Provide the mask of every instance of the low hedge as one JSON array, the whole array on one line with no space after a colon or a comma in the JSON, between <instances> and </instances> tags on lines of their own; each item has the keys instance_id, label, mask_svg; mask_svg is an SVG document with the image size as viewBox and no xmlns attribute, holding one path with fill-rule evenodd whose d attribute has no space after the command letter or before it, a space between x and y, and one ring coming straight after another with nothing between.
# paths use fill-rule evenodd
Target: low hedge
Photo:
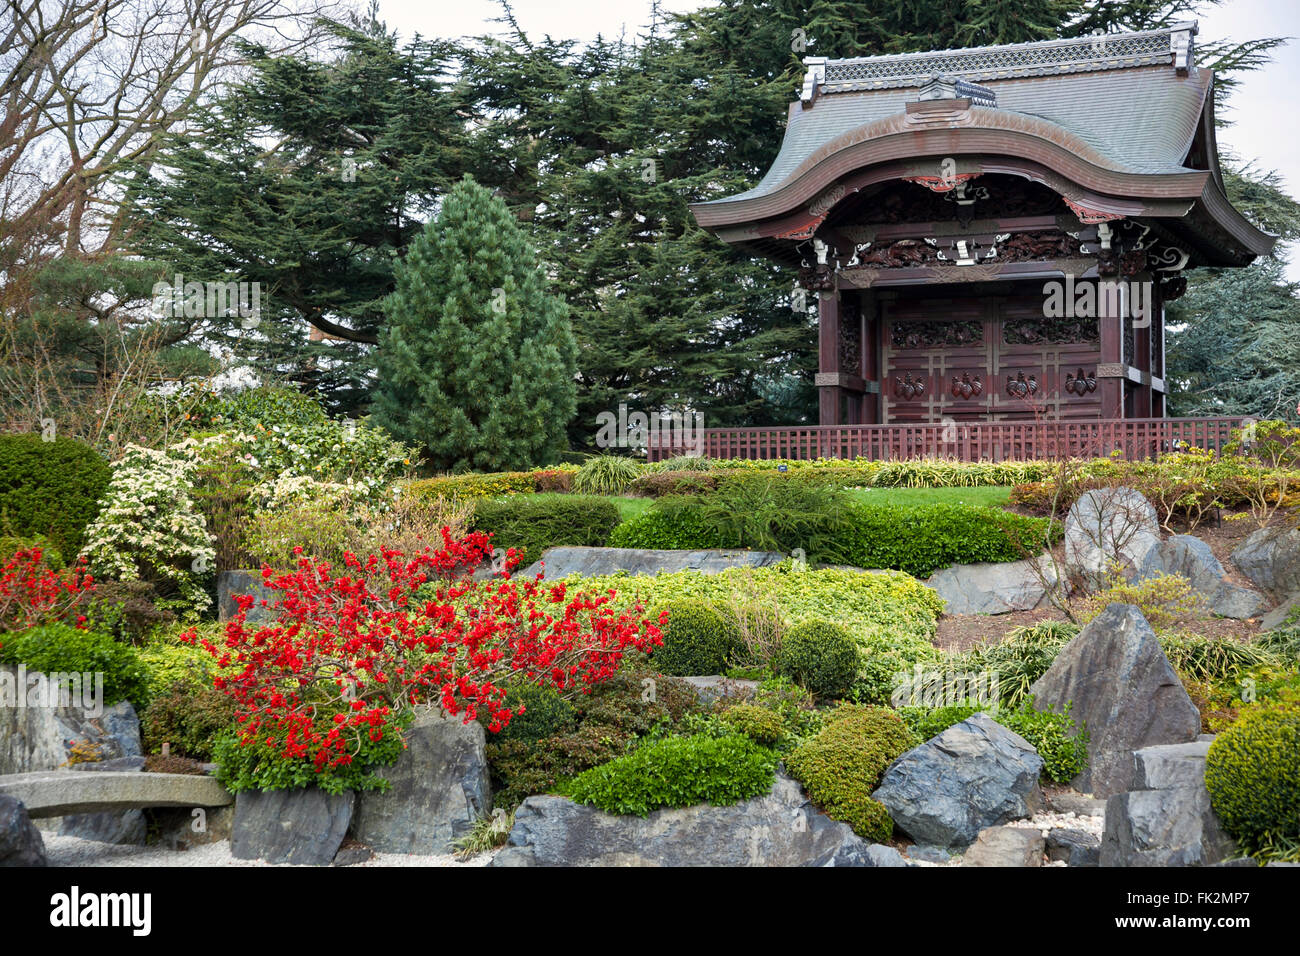
<instances>
[{"instance_id":1,"label":"low hedge","mask_svg":"<svg viewBox=\"0 0 1300 956\"><path fill-rule=\"evenodd\" d=\"M755 501L724 510L733 517L725 522L713 507L721 499L711 496L659 498L650 509L616 528L608 543L618 547L673 549L745 548L789 551L802 547L810 560L865 568L901 570L921 578L952 564L1013 561L1041 551L1050 537L1054 544L1064 532L1058 524L989 507L941 504L904 506L845 503L836 498L828 500L825 512L791 510L774 500L768 510Z\"/></svg>"},{"instance_id":2,"label":"low hedge","mask_svg":"<svg viewBox=\"0 0 1300 956\"><path fill-rule=\"evenodd\" d=\"M823 729L785 757L785 764L790 773L804 785L811 799L833 819L847 823L860 836L873 842L884 842L892 838L893 826L887 810L870 796L888 765L916 744L917 740L897 715L885 709L848 705L831 712Z\"/></svg>"},{"instance_id":3,"label":"low hedge","mask_svg":"<svg viewBox=\"0 0 1300 956\"><path fill-rule=\"evenodd\" d=\"M631 753L577 775L561 791L576 802L594 805L606 813L643 816L658 808L690 806L705 803L722 807L766 794L774 783L777 755L740 734L721 737L698 735L689 737L671 737L645 743Z\"/></svg>"},{"instance_id":4,"label":"low hedge","mask_svg":"<svg viewBox=\"0 0 1300 956\"><path fill-rule=\"evenodd\" d=\"M81 552L87 527L99 513L99 500L107 488L110 478L110 467L90 446L70 438L59 437L47 442L39 433L20 434L0 434L0 533L22 537L45 536L53 541L63 560L71 562Z\"/></svg>"},{"instance_id":5,"label":"low hedge","mask_svg":"<svg viewBox=\"0 0 1300 956\"><path fill-rule=\"evenodd\" d=\"M564 495L516 495L500 499L476 501L471 521L471 530L494 533L493 546L504 549L522 549L524 564L539 559L547 548L558 546L604 546L621 519L616 505L608 499L594 496Z\"/></svg>"},{"instance_id":6,"label":"low hedge","mask_svg":"<svg viewBox=\"0 0 1300 956\"><path fill-rule=\"evenodd\" d=\"M409 482L404 486L407 492L418 499L433 500L439 497L461 500L473 500L536 492L567 492L572 488L573 475L579 470L574 465L559 465L533 471L493 473L472 473L438 476Z\"/></svg>"}]
</instances>

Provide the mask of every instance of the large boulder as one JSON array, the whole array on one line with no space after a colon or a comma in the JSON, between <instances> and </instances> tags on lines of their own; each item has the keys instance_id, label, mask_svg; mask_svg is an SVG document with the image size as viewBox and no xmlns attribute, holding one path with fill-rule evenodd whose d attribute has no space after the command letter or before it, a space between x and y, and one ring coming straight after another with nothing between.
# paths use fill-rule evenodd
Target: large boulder
<instances>
[{"instance_id":1,"label":"large boulder","mask_svg":"<svg viewBox=\"0 0 1300 956\"><path fill-rule=\"evenodd\" d=\"M24 805L12 796L0 795L0 867L22 867L45 866L47 862L44 844L39 831L29 818Z\"/></svg>"},{"instance_id":2,"label":"large boulder","mask_svg":"<svg viewBox=\"0 0 1300 956\"><path fill-rule=\"evenodd\" d=\"M1065 542L1065 560L1067 571L1092 584L1102 584L1116 567L1127 580L1133 580L1147 561L1150 553L1160 545L1160 528L1154 508L1148 500L1134 489L1118 487L1086 491L1071 507L1064 522Z\"/></svg>"},{"instance_id":3,"label":"large boulder","mask_svg":"<svg viewBox=\"0 0 1300 956\"><path fill-rule=\"evenodd\" d=\"M491 793L483 727L476 720L465 724L460 717L445 717L433 711L421 715L407 732L407 749L394 765L375 771L392 785L386 792L368 791L358 795L352 831L357 839L380 853L437 854L448 852L453 841L469 832L477 820L491 812Z\"/></svg>"},{"instance_id":4,"label":"large boulder","mask_svg":"<svg viewBox=\"0 0 1300 956\"><path fill-rule=\"evenodd\" d=\"M517 810L507 844L491 862L491 866L901 866L907 865L895 849L862 840L845 824L832 821L810 804L797 782L779 773L770 793L732 806L702 805L653 811L645 817L617 816L556 796L531 796Z\"/></svg>"},{"instance_id":5,"label":"large boulder","mask_svg":"<svg viewBox=\"0 0 1300 956\"><path fill-rule=\"evenodd\" d=\"M1139 579L1153 577L1159 574L1175 574L1184 577L1205 600L1207 609L1218 616L1236 619L1246 619L1258 615L1267 604L1265 597L1258 592L1227 582L1225 570L1207 543L1192 535L1172 535L1150 552L1139 571Z\"/></svg>"},{"instance_id":6,"label":"large boulder","mask_svg":"<svg viewBox=\"0 0 1300 956\"><path fill-rule=\"evenodd\" d=\"M925 582L945 601L947 614L999 614L1037 608L1047 595L1047 588L1055 585L1057 578L1054 564L1048 558L1039 559L1000 563L983 563L951 566L937 572Z\"/></svg>"},{"instance_id":7,"label":"large boulder","mask_svg":"<svg viewBox=\"0 0 1300 956\"><path fill-rule=\"evenodd\" d=\"M1069 706L1071 717L1088 731L1089 767L1072 782L1075 788L1103 798L1130 790L1133 779L1133 752L1152 745L1195 741L1200 729L1200 714L1184 689L1141 611L1133 605L1111 604L1062 649L1049 669L1030 689L1038 708L1062 712Z\"/></svg>"},{"instance_id":8,"label":"large boulder","mask_svg":"<svg viewBox=\"0 0 1300 956\"><path fill-rule=\"evenodd\" d=\"M954 726L895 760L886 770L873 798L885 805L898 828L919 843L947 848L962 848L974 842L983 829L1030 816L1043 804L1038 780L1044 763L1030 744L981 712Z\"/></svg>"},{"instance_id":9,"label":"large boulder","mask_svg":"<svg viewBox=\"0 0 1300 956\"><path fill-rule=\"evenodd\" d=\"M1232 554L1232 561L1256 586L1280 594L1300 590L1300 529L1262 528L1251 534Z\"/></svg>"},{"instance_id":10,"label":"large boulder","mask_svg":"<svg viewBox=\"0 0 1300 956\"><path fill-rule=\"evenodd\" d=\"M602 576L623 571L633 575L654 575L688 570L708 574L716 573L734 567L764 567L778 564L790 557L788 553L741 550L669 550L563 546L547 549L539 560L515 576L531 579L544 570L544 578L553 579L576 575L584 577Z\"/></svg>"},{"instance_id":11,"label":"large boulder","mask_svg":"<svg viewBox=\"0 0 1300 956\"><path fill-rule=\"evenodd\" d=\"M324 866L330 864L346 836L354 805L354 794L350 792L334 795L317 788L273 791L242 791L236 796L235 813L231 836L231 853L237 859L260 859L268 862Z\"/></svg>"},{"instance_id":12,"label":"large boulder","mask_svg":"<svg viewBox=\"0 0 1300 956\"><path fill-rule=\"evenodd\" d=\"M1223 830L1211 806L1210 797L1204 783L1204 767L1210 741L1197 741L1185 744L1147 748L1134 753L1134 791L1113 795L1108 799L1100 855L1101 866L1194 866L1213 865L1237 856L1237 845Z\"/></svg>"},{"instance_id":13,"label":"large boulder","mask_svg":"<svg viewBox=\"0 0 1300 956\"><path fill-rule=\"evenodd\" d=\"M263 582L263 576L261 570L230 570L219 572L217 576L217 604L218 620L224 622L231 620L238 614L237 596L250 595L255 599L245 615L245 621L249 623L264 622L274 620L278 611L271 605L284 594L267 587ZM267 601L267 605L262 604L263 599Z\"/></svg>"}]
</instances>

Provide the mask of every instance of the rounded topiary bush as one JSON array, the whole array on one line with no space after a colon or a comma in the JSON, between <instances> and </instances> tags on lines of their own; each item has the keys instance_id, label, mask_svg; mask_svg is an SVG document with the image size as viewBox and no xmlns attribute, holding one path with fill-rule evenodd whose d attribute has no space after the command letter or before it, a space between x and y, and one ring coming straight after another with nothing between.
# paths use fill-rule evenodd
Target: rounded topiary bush
<instances>
[{"instance_id":1,"label":"rounded topiary bush","mask_svg":"<svg viewBox=\"0 0 1300 956\"><path fill-rule=\"evenodd\" d=\"M1253 852L1274 844L1293 844L1300 839L1300 698L1293 697L1248 709L1237 722L1219 734L1209 748L1205 776L1213 807L1224 827L1246 850Z\"/></svg>"},{"instance_id":2,"label":"rounded topiary bush","mask_svg":"<svg viewBox=\"0 0 1300 956\"><path fill-rule=\"evenodd\" d=\"M813 738L798 747L784 759L787 770L804 785L811 799L833 819L847 823L860 837L876 842L884 842L892 836L892 821L884 807L870 797L886 767L894 760L916 744L915 738L898 716L882 708L848 705L831 712L823 729Z\"/></svg>"},{"instance_id":3,"label":"rounded topiary bush","mask_svg":"<svg viewBox=\"0 0 1300 956\"><path fill-rule=\"evenodd\" d=\"M692 599L682 599L668 604L669 619L663 633L663 645L653 653L653 663L664 674L676 676L689 676L717 674L725 670L729 657L739 642L738 628L725 615L706 602Z\"/></svg>"},{"instance_id":4,"label":"rounded topiary bush","mask_svg":"<svg viewBox=\"0 0 1300 956\"><path fill-rule=\"evenodd\" d=\"M80 552L87 526L99 513L98 500L109 485L110 467L90 446L73 439L60 437L46 442L40 434L0 434L0 528L6 533L25 537L43 535L52 540L66 561L71 561Z\"/></svg>"},{"instance_id":5,"label":"rounded topiary bush","mask_svg":"<svg viewBox=\"0 0 1300 956\"><path fill-rule=\"evenodd\" d=\"M814 619L801 622L790 629L784 637L777 663L778 672L800 684L817 696L825 698L841 696L846 693L857 675L859 660L858 648L850 633L843 627L828 621Z\"/></svg>"}]
</instances>

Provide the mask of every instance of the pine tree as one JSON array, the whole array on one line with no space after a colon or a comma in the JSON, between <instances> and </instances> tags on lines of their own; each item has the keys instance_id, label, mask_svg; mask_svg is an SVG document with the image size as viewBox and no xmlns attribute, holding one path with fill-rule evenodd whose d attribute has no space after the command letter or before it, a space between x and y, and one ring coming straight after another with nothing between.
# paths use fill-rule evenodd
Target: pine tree
<instances>
[{"instance_id":1,"label":"pine tree","mask_svg":"<svg viewBox=\"0 0 1300 956\"><path fill-rule=\"evenodd\" d=\"M444 470L515 470L552 462L565 445L565 430L575 411L577 350L565 301L550 292L535 250L503 201L467 176L449 192L437 216L411 244L404 260L395 269L396 290L383 302L386 324L380 338L374 418L398 437L422 448L430 466Z\"/></svg>"}]
</instances>

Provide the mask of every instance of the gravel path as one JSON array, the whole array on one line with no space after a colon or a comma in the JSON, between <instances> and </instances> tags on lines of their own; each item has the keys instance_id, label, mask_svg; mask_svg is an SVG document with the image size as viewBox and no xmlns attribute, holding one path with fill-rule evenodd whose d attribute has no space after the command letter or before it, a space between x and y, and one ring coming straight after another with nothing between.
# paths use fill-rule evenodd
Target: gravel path
<instances>
[{"instance_id":1,"label":"gravel path","mask_svg":"<svg viewBox=\"0 0 1300 956\"><path fill-rule=\"evenodd\" d=\"M179 851L157 846L126 846L107 844L73 837L42 833L50 867L151 867L201 866L218 867L273 866L263 861L239 860L232 857L229 840ZM377 853L373 859L354 866L367 867L482 867L492 859L493 853L484 853L463 862L450 855L416 855Z\"/></svg>"}]
</instances>

